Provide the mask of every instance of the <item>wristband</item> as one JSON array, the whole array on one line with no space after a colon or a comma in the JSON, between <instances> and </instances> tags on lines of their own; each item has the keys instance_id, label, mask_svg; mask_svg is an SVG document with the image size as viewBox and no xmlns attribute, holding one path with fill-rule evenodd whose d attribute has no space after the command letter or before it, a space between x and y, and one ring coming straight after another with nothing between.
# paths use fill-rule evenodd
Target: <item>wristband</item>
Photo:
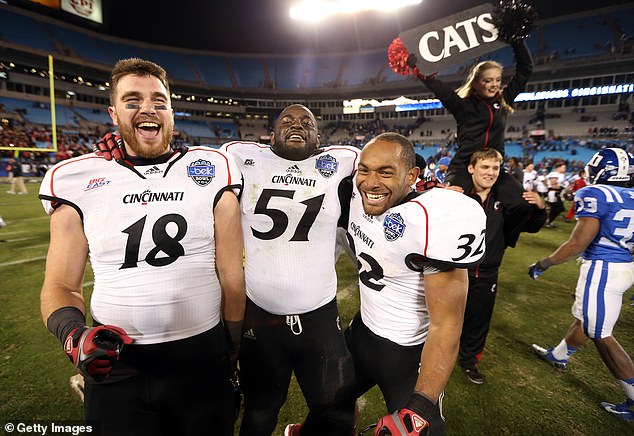
<instances>
[{"instance_id":1,"label":"wristband","mask_svg":"<svg viewBox=\"0 0 634 436\"><path fill-rule=\"evenodd\" d=\"M67 338L70 333L77 328L86 326L86 318L79 308L72 306L65 306L54 311L47 320L47 327L60 341L63 346Z\"/></svg>"},{"instance_id":2,"label":"wristband","mask_svg":"<svg viewBox=\"0 0 634 436\"><path fill-rule=\"evenodd\" d=\"M544 270L555 264L550 260L549 256L538 261L537 264L540 268L544 269Z\"/></svg>"},{"instance_id":3,"label":"wristband","mask_svg":"<svg viewBox=\"0 0 634 436\"><path fill-rule=\"evenodd\" d=\"M428 417L432 415L436 411L438 407L437 403L433 402L430 398L423 394L419 392L414 392L410 397L405 407L411 410L424 417Z\"/></svg>"},{"instance_id":4,"label":"wristband","mask_svg":"<svg viewBox=\"0 0 634 436\"><path fill-rule=\"evenodd\" d=\"M243 320L237 321L229 321L225 320L224 323L226 330L228 334L228 338L230 343L229 346L230 351L238 351L240 347L241 337L242 334Z\"/></svg>"}]
</instances>

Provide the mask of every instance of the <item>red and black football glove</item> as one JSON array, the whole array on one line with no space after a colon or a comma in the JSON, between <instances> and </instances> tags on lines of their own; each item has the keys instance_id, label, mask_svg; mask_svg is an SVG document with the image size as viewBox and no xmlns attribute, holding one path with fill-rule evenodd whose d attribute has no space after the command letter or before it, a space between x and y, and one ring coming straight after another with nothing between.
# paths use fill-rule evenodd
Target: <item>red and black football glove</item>
<instances>
[{"instance_id":1,"label":"red and black football glove","mask_svg":"<svg viewBox=\"0 0 634 436\"><path fill-rule=\"evenodd\" d=\"M98 155L103 157L107 160L111 160L113 159L117 161L125 159L125 153L123 141L119 135L116 133L106 133L97 143L93 145L93 150Z\"/></svg>"},{"instance_id":2,"label":"red and black football glove","mask_svg":"<svg viewBox=\"0 0 634 436\"><path fill-rule=\"evenodd\" d=\"M415 186L417 192L423 192L433 188L443 188L446 186L440 182L435 176L431 175L423 178L417 182Z\"/></svg>"},{"instance_id":3,"label":"red and black football glove","mask_svg":"<svg viewBox=\"0 0 634 436\"><path fill-rule=\"evenodd\" d=\"M405 408L399 410L390 415L385 416L379 420L375 433L376 436L439 436L444 434L444 419L441 412L442 395L437 405L435 404L425 396L419 393L415 392L410 398Z\"/></svg>"},{"instance_id":4,"label":"red and black football glove","mask_svg":"<svg viewBox=\"0 0 634 436\"><path fill-rule=\"evenodd\" d=\"M105 380L111 372L113 366L119 359L120 352L124 345L131 344L133 341L124 330L118 327L107 325L95 327L79 327L73 330L67 337L64 343L64 349L70 360L81 373L86 377L98 382Z\"/></svg>"}]
</instances>

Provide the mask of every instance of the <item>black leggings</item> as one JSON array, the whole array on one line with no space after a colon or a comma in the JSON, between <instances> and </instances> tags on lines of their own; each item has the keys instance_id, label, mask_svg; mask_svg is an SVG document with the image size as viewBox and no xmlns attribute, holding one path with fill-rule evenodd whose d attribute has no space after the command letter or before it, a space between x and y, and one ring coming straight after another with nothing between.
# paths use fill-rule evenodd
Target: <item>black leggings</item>
<instances>
[{"instance_id":1,"label":"black leggings","mask_svg":"<svg viewBox=\"0 0 634 436\"><path fill-rule=\"evenodd\" d=\"M86 381L84 411L87 422L99 426L102 436L211 435L233 435L235 395L230 380L230 367L226 358L224 328L219 325L207 332L182 340L159 344L145 345L131 345L123 348L120 361L114 367L110 379L119 381L99 384Z\"/></svg>"},{"instance_id":2,"label":"black leggings","mask_svg":"<svg viewBox=\"0 0 634 436\"><path fill-rule=\"evenodd\" d=\"M302 435L352 435L354 427L354 408L355 398L353 392L354 370L351 356L347 349L340 326L336 300L306 314L287 316L270 314L247 299L247 305L240 357L241 381L245 408L240 434L246 436L271 435L277 423L279 411L286 399L292 372L294 372L310 411L303 424Z\"/></svg>"},{"instance_id":3,"label":"black leggings","mask_svg":"<svg viewBox=\"0 0 634 436\"><path fill-rule=\"evenodd\" d=\"M384 396L388 414L405 406L414 390L418 376L423 345L403 346L376 335L363 323L359 312L345 332L346 342L355 362L356 398L360 396L374 386L378 385Z\"/></svg>"}]
</instances>

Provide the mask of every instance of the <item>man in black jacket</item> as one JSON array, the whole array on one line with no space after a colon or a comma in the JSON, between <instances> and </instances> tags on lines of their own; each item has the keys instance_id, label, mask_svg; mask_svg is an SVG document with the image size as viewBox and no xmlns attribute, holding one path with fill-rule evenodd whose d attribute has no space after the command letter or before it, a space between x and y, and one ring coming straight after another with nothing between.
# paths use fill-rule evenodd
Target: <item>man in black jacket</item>
<instances>
[{"instance_id":1,"label":"man in black jacket","mask_svg":"<svg viewBox=\"0 0 634 436\"><path fill-rule=\"evenodd\" d=\"M530 214L521 213L518 209L509 209L499 198L493 187L499 177L502 166L502 155L494 149L473 152L468 168L474 187L465 193L481 204L487 216L486 233L486 252L482 263L469 269L469 288L460 343L459 362L469 380L476 384L484 384L484 376L478 371L478 366L488 333L497 291L498 272L506 247L515 245L521 232L537 232L546 221L545 202L537 192L524 192L522 196L530 206Z\"/></svg>"}]
</instances>

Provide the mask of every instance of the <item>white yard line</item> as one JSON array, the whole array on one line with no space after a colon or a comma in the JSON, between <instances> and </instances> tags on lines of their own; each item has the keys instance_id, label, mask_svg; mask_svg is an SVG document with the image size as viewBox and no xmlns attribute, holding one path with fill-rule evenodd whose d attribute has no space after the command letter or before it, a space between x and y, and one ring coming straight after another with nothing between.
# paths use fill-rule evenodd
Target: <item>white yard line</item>
<instances>
[{"instance_id":1,"label":"white yard line","mask_svg":"<svg viewBox=\"0 0 634 436\"><path fill-rule=\"evenodd\" d=\"M16 234L25 233L28 231L24 230L15 230L17 231L7 232L0 232L0 236L14 235Z\"/></svg>"},{"instance_id":2,"label":"white yard line","mask_svg":"<svg viewBox=\"0 0 634 436\"><path fill-rule=\"evenodd\" d=\"M7 243L11 242L15 242L28 240L37 239L34 237L25 237L27 238L23 238L11 239L5 240L3 241Z\"/></svg>"},{"instance_id":3,"label":"white yard line","mask_svg":"<svg viewBox=\"0 0 634 436\"><path fill-rule=\"evenodd\" d=\"M46 259L46 256L39 256L37 257L36 257L20 260L10 262L0 263L0 268L6 267L9 266L13 266L31 262L38 261Z\"/></svg>"},{"instance_id":4,"label":"white yard line","mask_svg":"<svg viewBox=\"0 0 634 436\"><path fill-rule=\"evenodd\" d=\"M49 247L48 246L50 245L48 243L45 243L41 244L33 245L22 247L16 247L15 250L36 249L35 248Z\"/></svg>"},{"instance_id":5,"label":"white yard line","mask_svg":"<svg viewBox=\"0 0 634 436\"><path fill-rule=\"evenodd\" d=\"M19 222L33 221L44 220L48 220L50 217L47 215L42 215L44 216L40 216L27 218L20 219Z\"/></svg>"}]
</instances>

